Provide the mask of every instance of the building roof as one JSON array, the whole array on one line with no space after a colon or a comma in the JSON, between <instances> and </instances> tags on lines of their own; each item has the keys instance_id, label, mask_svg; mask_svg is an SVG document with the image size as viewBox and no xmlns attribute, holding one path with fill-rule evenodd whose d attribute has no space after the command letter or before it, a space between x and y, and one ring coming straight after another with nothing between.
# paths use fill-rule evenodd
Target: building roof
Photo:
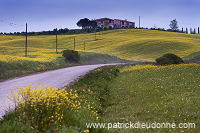
<instances>
[{"instance_id":1,"label":"building roof","mask_svg":"<svg viewBox=\"0 0 200 133\"><path fill-rule=\"evenodd\" d=\"M123 22L134 23L136 22L127 21L127 19L123 20L117 19L112 19L108 18L104 17L106 18L95 19L91 21L97 21L106 20L110 20L114 21L115 20Z\"/></svg>"},{"instance_id":2,"label":"building roof","mask_svg":"<svg viewBox=\"0 0 200 133\"><path fill-rule=\"evenodd\" d=\"M106 18L95 19L92 21L104 20L114 20L109 18L104 17Z\"/></svg>"},{"instance_id":3,"label":"building roof","mask_svg":"<svg viewBox=\"0 0 200 133\"><path fill-rule=\"evenodd\" d=\"M133 23L135 22L128 21L126 20L114 19L115 20L126 22Z\"/></svg>"}]
</instances>

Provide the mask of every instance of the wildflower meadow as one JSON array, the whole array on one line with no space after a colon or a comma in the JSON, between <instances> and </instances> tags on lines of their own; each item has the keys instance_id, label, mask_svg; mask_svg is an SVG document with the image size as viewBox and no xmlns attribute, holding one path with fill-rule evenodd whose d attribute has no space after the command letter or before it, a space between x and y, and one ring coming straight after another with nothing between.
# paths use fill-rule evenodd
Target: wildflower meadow
<instances>
[{"instance_id":1,"label":"wildflower meadow","mask_svg":"<svg viewBox=\"0 0 200 133\"><path fill-rule=\"evenodd\" d=\"M195 123L197 127L193 128L183 128L185 129L178 128L174 129L170 128L164 129L166 128L155 129L151 128L141 129L127 129L123 128L113 129L109 130L109 132L169 132L197 132L200 130L199 125L199 113L200 89L200 81L200 65L195 63L191 64L184 64L165 66L145 65L125 66L120 69L120 75L110 85L110 93L111 105L106 110L105 117L105 121L108 123L125 122L123 123L131 122L135 123L139 121L147 123L160 122L177 123Z\"/></svg>"},{"instance_id":2,"label":"wildflower meadow","mask_svg":"<svg viewBox=\"0 0 200 133\"><path fill-rule=\"evenodd\" d=\"M24 132L35 133L39 132L43 133L78 133L137 132L173 132L177 133L184 132L200 132L199 123L200 114L199 110L200 106L200 89L200 67L199 62L200 36L196 34L189 34L143 29L115 29L93 33L65 35L58 35L58 47L56 52L56 41L54 35L40 35L28 36L28 53L27 58L24 54L25 50L25 37L20 35L0 35L0 81L37 72L46 71L75 65L105 63L118 62L135 63L133 64L126 64L122 66L106 66L92 71L81 78L75 83L60 90L49 86L42 85L36 88L30 85L26 85L18 90L17 92L7 97L15 103L15 109L4 116L0 121L0 132L5 133L19 133ZM156 122L185 123L195 123L197 128L173 129L143 129L115 128L108 130L104 128L86 127L86 123L115 123L119 122L123 123L134 122L138 121L151 123ZM166 53L172 53L181 57L186 63L191 62L197 62L195 63L163 66L155 65L155 59ZM61 53L67 49L79 51L80 57L80 61L74 64L65 60ZM151 62L151 64L146 63Z\"/></svg>"}]
</instances>

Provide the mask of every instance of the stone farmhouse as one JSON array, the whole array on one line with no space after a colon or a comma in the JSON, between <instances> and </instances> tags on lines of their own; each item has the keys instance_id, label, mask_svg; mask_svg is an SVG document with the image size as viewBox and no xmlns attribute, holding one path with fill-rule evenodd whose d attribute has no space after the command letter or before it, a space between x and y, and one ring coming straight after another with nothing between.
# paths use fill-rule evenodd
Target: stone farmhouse
<instances>
[{"instance_id":1,"label":"stone farmhouse","mask_svg":"<svg viewBox=\"0 0 200 133\"><path fill-rule=\"evenodd\" d=\"M135 23L133 22L127 21L127 19L123 20L117 19L103 18L99 18L101 19L95 19L91 21L95 21L97 22L97 26L103 28L111 28L109 27L114 28L119 28L124 27L135 28Z\"/></svg>"}]
</instances>

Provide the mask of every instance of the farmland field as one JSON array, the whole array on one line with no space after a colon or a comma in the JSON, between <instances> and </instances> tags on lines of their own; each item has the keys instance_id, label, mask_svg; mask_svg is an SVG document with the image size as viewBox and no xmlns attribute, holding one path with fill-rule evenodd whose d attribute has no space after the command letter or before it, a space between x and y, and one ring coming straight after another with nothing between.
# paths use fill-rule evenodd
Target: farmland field
<instances>
[{"instance_id":1,"label":"farmland field","mask_svg":"<svg viewBox=\"0 0 200 133\"><path fill-rule=\"evenodd\" d=\"M94 33L81 34L71 35L58 35L58 51L60 52L64 49L74 49L74 36L76 39L76 50L80 51L101 53L106 54L113 55L123 59L139 61L152 61L166 53L170 52L176 54L181 57L185 60L199 60L200 46L200 37L199 35L179 33L159 31L143 29L120 29L116 30L102 31L96 33L96 40ZM24 57L24 53L25 37L23 36L0 35L0 57L1 55L0 61L7 61L5 62L20 60L46 61L52 61L62 55L55 54L55 36L51 35L29 36L28 39L28 57ZM84 41L86 50L84 50Z\"/></svg>"},{"instance_id":2,"label":"farmland field","mask_svg":"<svg viewBox=\"0 0 200 133\"><path fill-rule=\"evenodd\" d=\"M199 113L200 103L200 76L199 78L200 70L200 64L185 64L181 65L163 66L143 65L139 65L127 67L120 69L121 73L110 85L110 89L109 98L111 102L111 106L106 109L105 118L106 123L128 123L130 122L135 123L139 122L150 123L158 122L156 123L174 123L178 125L180 123L194 123L196 124L195 128L189 128L183 129L179 128L157 129L150 128L142 129L111 128L108 132L159 132L157 133L170 132L176 133L185 132L199 132L200 130L199 124L200 118L200 111Z\"/></svg>"}]
</instances>

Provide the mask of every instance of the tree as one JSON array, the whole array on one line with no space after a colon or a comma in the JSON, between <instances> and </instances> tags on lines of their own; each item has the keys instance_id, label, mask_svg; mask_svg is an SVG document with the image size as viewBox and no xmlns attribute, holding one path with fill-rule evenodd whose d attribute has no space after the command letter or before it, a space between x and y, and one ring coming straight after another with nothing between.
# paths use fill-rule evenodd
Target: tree
<instances>
[{"instance_id":1,"label":"tree","mask_svg":"<svg viewBox=\"0 0 200 133\"><path fill-rule=\"evenodd\" d=\"M194 28L193 34L196 34L196 29Z\"/></svg>"},{"instance_id":2,"label":"tree","mask_svg":"<svg viewBox=\"0 0 200 133\"><path fill-rule=\"evenodd\" d=\"M77 22L77 26L82 27L82 29L85 29L88 25L90 21L88 18L83 18L85 19L81 19Z\"/></svg>"},{"instance_id":3,"label":"tree","mask_svg":"<svg viewBox=\"0 0 200 133\"><path fill-rule=\"evenodd\" d=\"M97 26L97 22L95 21L89 21L88 26L91 26L94 30Z\"/></svg>"},{"instance_id":4,"label":"tree","mask_svg":"<svg viewBox=\"0 0 200 133\"><path fill-rule=\"evenodd\" d=\"M176 19L175 19L171 21L169 27L170 25L171 30L176 31L178 30L178 23Z\"/></svg>"},{"instance_id":5,"label":"tree","mask_svg":"<svg viewBox=\"0 0 200 133\"><path fill-rule=\"evenodd\" d=\"M93 29L97 27L97 22L95 21L91 21L87 18L83 18L85 19L82 19L77 22L77 26L82 27L82 29L90 28L94 28Z\"/></svg>"}]
</instances>

